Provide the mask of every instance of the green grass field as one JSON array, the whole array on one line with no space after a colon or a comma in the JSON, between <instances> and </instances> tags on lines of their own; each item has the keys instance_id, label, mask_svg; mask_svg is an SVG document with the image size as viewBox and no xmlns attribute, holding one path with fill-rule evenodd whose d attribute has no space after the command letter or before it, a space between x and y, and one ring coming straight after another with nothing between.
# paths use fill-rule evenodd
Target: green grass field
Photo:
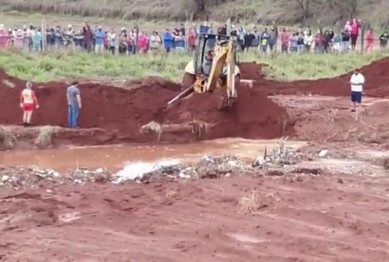
<instances>
[{"instance_id":1,"label":"green grass field","mask_svg":"<svg viewBox=\"0 0 389 262\"><path fill-rule=\"evenodd\" d=\"M41 54L37 53L24 53L7 50L0 50L0 67L11 75L22 79L42 82L75 78L98 80L125 80L142 77L157 76L177 81L181 79L186 64L193 58L189 55L169 54L161 54L126 56L98 55L81 52L49 52ZM389 56L389 52L373 52L365 54L358 53L341 55L331 54L325 55L315 54L303 55L293 54L283 55L279 54L271 55L261 55L254 53L239 54L239 61L244 62L254 61L271 65L265 72L270 78L287 81L302 79L315 79L329 77L335 77L348 72L357 67L361 67L381 58Z\"/></svg>"}]
</instances>

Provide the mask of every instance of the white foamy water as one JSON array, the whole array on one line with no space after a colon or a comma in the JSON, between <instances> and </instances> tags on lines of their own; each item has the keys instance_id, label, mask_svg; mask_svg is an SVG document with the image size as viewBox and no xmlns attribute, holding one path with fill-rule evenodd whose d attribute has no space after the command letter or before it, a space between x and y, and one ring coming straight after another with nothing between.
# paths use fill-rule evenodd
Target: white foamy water
<instances>
[{"instance_id":1,"label":"white foamy water","mask_svg":"<svg viewBox=\"0 0 389 262\"><path fill-rule=\"evenodd\" d=\"M182 162L178 159L162 159L162 160L150 162L141 161L131 162L127 163L122 170L118 171L114 176L116 177L114 183L119 183L123 182L127 180L133 180L142 178L144 174L155 171L163 167L167 167L177 165L181 163Z\"/></svg>"}]
</instances>

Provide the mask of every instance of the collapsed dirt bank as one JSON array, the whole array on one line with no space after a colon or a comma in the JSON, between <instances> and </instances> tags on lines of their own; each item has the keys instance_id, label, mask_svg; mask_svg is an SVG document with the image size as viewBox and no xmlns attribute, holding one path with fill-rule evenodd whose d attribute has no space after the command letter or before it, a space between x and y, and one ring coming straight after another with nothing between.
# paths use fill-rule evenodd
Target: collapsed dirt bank
<instances>
[{"instance_id":1,"label":"collapsed dirt bank","mask_svg":"<svg viewBox=\"0 0 389 262\"><path fill-rule=\"evenodd\" d=\"M223 112L216 110L222 93L209 94L196 94L190 99L178 102L170 108L166 107L167 102L179 93L180 85L157 78L150 78L142 81L130 82L125 88L121 88L93 83L85 83L80 85L83 107L80 115L79 126L84 129L96 128L107 132L107 143L118 142L157 142L156 134L143 134L139 128L153 120L162 125L177 124L186 126L189 122L189 132L180 132L181 125L175 134L162 135L160 141L179 142L186 142L197 139L192 133L190 123L194 121L203 123L206 128L199 139L211 139L225 137L240 137L254 139L258 138L267 139L277 138L292 132L292 126L288 121L287 111L267 98L266 93L243 86L238 90L239 96L236 106L232 112ZM40 103L40 107L35 113L33 121L35 125L42 126L46 125L66 127L67 121L66 83L51 82L43 84L38 83L34 85ZM21 113L18 103L19 94L24 87L25 82L7 75L2 71L0 75L0 80L3 84L0 90L0 101L4 109L0 113L0 123L4 125L16 125L20 123ZM87 137L84 144L90 144Z\"/></svg>"},{"instance_id":2,"label":"collapsed dirt bank","mask_svg":"<svg viewBox=\"0 0 389 262\"><path fill-rule=\"evenodd\" d=\"M226 137L239 137L253 139L273 139L288 135L300 139L304 139L295 132L296 119L290 117L290 113L283 107L269 99L267 95L286 94L290 95L317 94L332 96L349 96L349 83L350 73L334 79L324 79L313 81L279 82L266 79L261 70L262 66L255 63L241 63L242 78L255 80L254 89L241 85L238 90L238 100L234 109L230 112L217 111L217 106L222 95L220 92L199 94L195 94L192 98L180 101L167 108L166 103L179 93L180 85L158 78L151 78L129 82L122 88L94 83L84 83L80 86L83 102L79 124L82 129L78 140L75 136L76 132L61 129L59 133L65 139L68 135L70 143L89 145L94 144L105 144L125 142L186 142L201 139L212 139ZM35 112L34 123L39 126L47 125L65 127L67 122L66 83L51 82L34 84L41 108ZM0 125L16 125L20 123L21 113L18 102L20 91L24 88L25 82L7 75L4 71L0 71L0 102L3 108L0 112ZM381 97L389 97L389 90L386 86L389 81L389 59L383 59L361 69L366 78L365 92L368 96ZM88 137L82 134L86 134L89 129L98 130ZM154 120L150 128L141 128ZM28 133L20 137L29 137Z\"/></svg>"}]
</instances>

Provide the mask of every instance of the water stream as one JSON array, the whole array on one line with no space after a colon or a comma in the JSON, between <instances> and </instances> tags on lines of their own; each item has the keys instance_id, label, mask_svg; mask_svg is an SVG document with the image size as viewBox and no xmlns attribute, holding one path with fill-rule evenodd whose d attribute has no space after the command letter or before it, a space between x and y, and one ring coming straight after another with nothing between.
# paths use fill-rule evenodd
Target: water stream
<instances>
[{"instance_id":1,"label":"water stream","mask_svg":"<svg viewBox=\"0 0 389 262\"><path fill-rule=\"evenodd\" d=\"M22 165L25 166L34 165L54 169L60 172L64 172L70 168L85 167L90 169L94 169L104 167L114 171L118 171L131 162L153 162L162 159L178 159L181 161L193 161L205 155L210 155L233 154L250 159L252 159L264 153L265 148L270 151L276 146L278 146L279 140L256 140L234 139L222 139L218 140L208 141L198 143L177 145L121 145L109 146L87 147L73 147L49 150L39 150L17 151L0 152L0 164L4 166ZM287 142L286 145L290 147L300 147L306 144L303 142Z\"/></svg>"}]
</instances>

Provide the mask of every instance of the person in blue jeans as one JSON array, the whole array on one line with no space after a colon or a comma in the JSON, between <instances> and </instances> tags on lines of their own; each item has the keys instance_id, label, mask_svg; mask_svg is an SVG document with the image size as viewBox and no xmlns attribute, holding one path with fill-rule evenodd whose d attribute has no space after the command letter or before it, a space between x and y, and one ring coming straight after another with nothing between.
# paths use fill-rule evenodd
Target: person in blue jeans
<instances>
[{"instance_id":1,"label":"person in blue jeans","mask_svg":"<svg viewBox=\"0 0 389 262\"><path fill-rule=\"evenodd\" d=\"M68 124L69 128L77 128L78 126L78 119L81 107L81 100L80 91L78 87L78 81L74 81L71 86L68 87L67 91L68 111Z\"/></svg>"}]
</instances>

